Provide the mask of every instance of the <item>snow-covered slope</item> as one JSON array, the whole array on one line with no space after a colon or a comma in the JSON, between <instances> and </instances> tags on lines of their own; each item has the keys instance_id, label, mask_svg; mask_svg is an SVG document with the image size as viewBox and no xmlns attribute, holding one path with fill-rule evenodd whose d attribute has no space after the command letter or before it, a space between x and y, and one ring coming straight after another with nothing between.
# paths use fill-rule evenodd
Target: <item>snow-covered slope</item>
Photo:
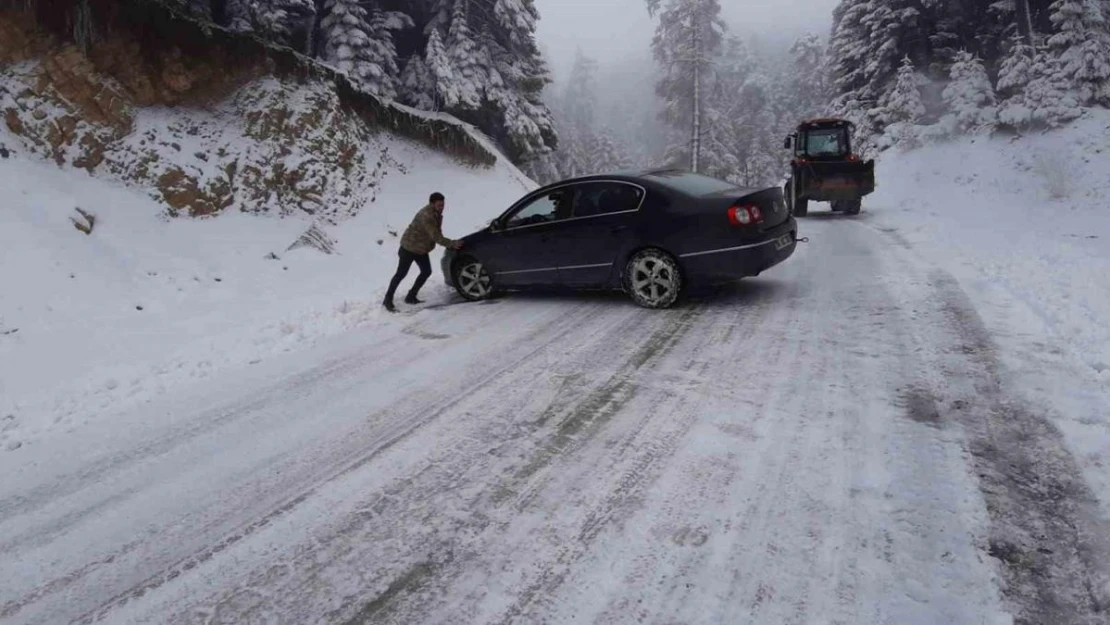
<instances>
[{"instance_id":1,"label":"snow-covered slope","mask_svg":"<svg viewBox=\"0 0 1110 625\"><path fill-rule=\"evenodd\" d=\"M1020 390L1053 417L1102 502L1103 509L1110 516L1110 370L1110 176L1110 111L1089 111L1085 117L1064 130L1015 138L978 139L931 146L904 154L888 153L877 164L878 191L866 201L861 221L921 254L958 279L992 334L1003 362L1017 375Z\"/></svg>"},{"instance_id":2,"label":"snow-covered slope","mask_svg":"<svg viewBox=\"0 0 1110 625\"><path fill-rule=\"evenodd\" d=\"M283 219L232 212L204 219L169 219L149 188L137 188L39 160L19 149L20 142L0 125L0 143L15 151L0 161L0 188L5 189L0 231L0 417L6 417L0 449L15 449L32 442L42 431L94 419L123 402L143 401L181 382L217 375L221 367L250 363L356 325L378 322L378 304L396 262L397 237L431 191L442 191L449 198L444 227L447 236L462 236L485 223L533 184L505 161L489 169L465 167L440 154L387 134L378 134L371 149L387 151L393 164L376 184L375 199L352 218L324 228L337 243L334 256L307 247L286 251L311 224L307 215ZM160 110L138 113L138 127L158 133L203 113ZM77 207L96 216L91 236L77 230L69 218L81 219ZM436 275L425 291L432 298L449 295ZM260 147L242 144L244 152Z\"/></svg>"}]
</instances>

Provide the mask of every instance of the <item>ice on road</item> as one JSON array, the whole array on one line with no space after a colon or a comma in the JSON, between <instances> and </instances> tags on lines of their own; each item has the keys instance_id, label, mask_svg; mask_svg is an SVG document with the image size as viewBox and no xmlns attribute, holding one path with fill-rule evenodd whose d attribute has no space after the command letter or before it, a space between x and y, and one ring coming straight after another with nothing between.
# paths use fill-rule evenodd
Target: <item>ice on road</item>
<instances>
[{"instance_id":1,"label":"ice on road","mask_svg":"<svg viewBox=\"0 0 1110 625\"><path fill-rule=\"evenodd\" d=\"M370 331L354 331L301 353L225 375L112 418L112 428L85 427L41 439L33 461L14 453L0 459L0 623L21 623L852 623L1106 623L1108 527L1046 408L1014 393L989 334L957 280L919 257L905 241L866 224L867 214L856 220L813 218L802 223L811 242L768 274L662 312L640 310L618 295L521 295L424 311Z\"/></svg>"}]
</instances>

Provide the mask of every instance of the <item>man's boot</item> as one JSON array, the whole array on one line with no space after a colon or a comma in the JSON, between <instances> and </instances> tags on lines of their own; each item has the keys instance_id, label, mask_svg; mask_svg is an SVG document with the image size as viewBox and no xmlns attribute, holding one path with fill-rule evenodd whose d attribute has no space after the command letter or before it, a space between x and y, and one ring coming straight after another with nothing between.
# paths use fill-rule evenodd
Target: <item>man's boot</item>
<instances>
[{"instance_id":1,"label":"man's boot","mask_svg":"<svg viewBox=\"0 0 1110 625\"><path fill-rule=\"evenodd\" d=\"M383 305L385 309L389 312L394 313L398 311L392 301L387 299L383 301Z\"/></svg>"},{"instance_id":2,"label":"man's boot","mask_svg":"<svg viewBox=\"0 0 1110 625\"><path fill-rule=\"evenodd\" d=\"M414 305L424 303L424 301L417 298L416 294L410 292L403 301L407 304Z\"/></svg>"}]
</instances>

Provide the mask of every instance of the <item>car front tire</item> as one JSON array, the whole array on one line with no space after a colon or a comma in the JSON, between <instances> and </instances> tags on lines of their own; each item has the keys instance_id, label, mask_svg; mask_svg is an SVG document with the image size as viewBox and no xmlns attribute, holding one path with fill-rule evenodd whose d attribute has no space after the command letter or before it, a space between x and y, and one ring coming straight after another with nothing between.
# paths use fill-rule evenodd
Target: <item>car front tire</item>
<instances>
[{"instance_id":1,"label":"car front tire","mask_svg":"<svg viewBox=\"0 0 1110 625\"><path fill-rule=\"evenodd\" d=\"M623 280L625 288L634 302L641 307L652 309L663 309L671 307L677 300L683 286L683 278L681 269L673 257L659 249L647 249L637 253L628 260L624 269Z\"/></svg>"},{"instance_id":2,"label":"car front tire","mask_svg":"<svg viewBox=\"0 0 1110 625\"><path fill-rule=\"evenodd\" d=\"M489 299L494 293L494 285L492 277L484 266L476 259L469 257L464 257L457 260L454 264L453 282L456 290L460 296L469 301L478 301Z\"/></svg>"}]
</instances>

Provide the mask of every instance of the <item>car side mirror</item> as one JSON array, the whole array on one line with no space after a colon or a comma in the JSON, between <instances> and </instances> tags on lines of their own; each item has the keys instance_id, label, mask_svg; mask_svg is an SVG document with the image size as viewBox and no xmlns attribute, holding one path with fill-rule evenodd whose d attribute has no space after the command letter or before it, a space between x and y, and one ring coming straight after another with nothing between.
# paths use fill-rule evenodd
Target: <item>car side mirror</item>
<instances>
[{"instance_id":1,"label":"car side mirror","mask_svg":"<svg viewBox=\"0 0 1110 625\"><path fill-rule=\"evenodd\" d=\"M488 228L490 232L496 232L502 229L499 220L495 219L489 222Z\"/></svg>"},{"instance_id":2,"label":"car side mirror","mask_svg":"<svg viewBox=\"0 0 1110 625\"><path fill-rule=\"evenodd\" d=\"M784 141L784 149L788 149L792 148L793 144L793 139L791 136L787 136Z\"/></svg>"}]
</instances>

